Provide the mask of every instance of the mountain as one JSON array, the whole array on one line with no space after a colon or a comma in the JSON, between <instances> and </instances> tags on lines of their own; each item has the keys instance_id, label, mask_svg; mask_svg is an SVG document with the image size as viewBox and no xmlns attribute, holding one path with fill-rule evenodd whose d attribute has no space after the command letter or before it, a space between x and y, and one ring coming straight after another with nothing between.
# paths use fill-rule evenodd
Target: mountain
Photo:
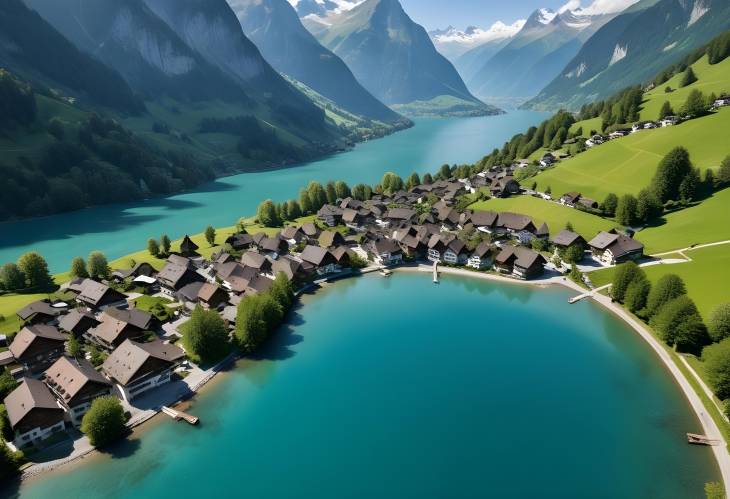
<instances>
[{"instance_id":1,"label":"mountain","mask_svg":"<svg viewBox=\"0 0 730 499\"><path fill-rule=\"evenodd\" d=\"M475 26L470 26L463 30L459 30L451 26L445 29L429 31L429 34L437 50L454 64L458 69L457 62L465 53L473 51L486 45L494 46L507 40L519 32L526 20L519 20L510 25L499 21L495 23L486 30Z\"/></svg>"},{"instance_id":2,"label":"mountain","mask_svg":"<svg viewBox=\"0 0 730 499\"><path fill-rule=\"evenodd\" d=\"M228 0L245 33L262 52L267 61L278 71L301 82L321 95L351 113L384 122L396 122L405 120L378 100L362 87L342 60L329 50L323 47L302 24L293 7L285 0Z\"/></svg>"},{"instance_id":3,"label":"mountain","mask_svg":"<svg viewBox=\"0 0 730 499\"><path fill-rule=\"evenodd\" d=\"M612 14L585 14L579 9L575 11L567 10L556 12L549 9L537 9L527 20L520 31L510 39L508 43L482 65L467 81L469 88L477 95L488 100L508 98L526 99L535 95L578 53L584 41L611 18Z\"/></svg>"},{"instance_id":4,"label":"mountain","mask_svg":"<svg viewBox=\"0 0 730 499\"><path fill-rule=\"evenodd\" d=\"M535 109L545 109L562 107L577 109L583 104L612 94L624 87L646 81L651 78L662 69L730 27L730 2L726 0L643 0L606 24L589 39L577 54L551 82L533 99L525 105Z\"/></svg>"},{"instance_id":5,"label":"mountain","mask_svg":"<svg viewBox=\"0 0 730 499\"><path fill-rule=\"evenodd\" d=\"M433 113L460 114L491 114L499 111L495 108L485 105L471 94L451 63L437 52L425 29L411 20L397 0L367 0L350 10L331 14L326 19L306 17L304 23L311 33L325 46L341 57L364 87L382 101L407 113L420 114L430 108ZM414 103L415 107L403 108Z\"/></svg>"},{"instance_id":6,"label":"mountain","mask_svg":"<svg viewBox=\"0 0 730 499\"><path fill-rule=\"evenodd\" d=\"M296 10L297 15L300 17L312 16L325 17L331 14L349 10L364 0L354 0L350 1L346 0L289 0L289 2Z\"/></svg>"},{"instance_id":7,"label":"mountain","mask_svg":"<svg viewBox=\"0 0 730 499\"><path fill-rule=\"evenodd\" d=\"M138 112L141 108L141 102L134 96L133 92L120 75L92 57L81 52L36 13L23 4L22 0L3 0L0 4L0 66L11 70L17 74L39 81L45 85L88 103L115 109L124 112Z\"/></svg>"}]
</instances>

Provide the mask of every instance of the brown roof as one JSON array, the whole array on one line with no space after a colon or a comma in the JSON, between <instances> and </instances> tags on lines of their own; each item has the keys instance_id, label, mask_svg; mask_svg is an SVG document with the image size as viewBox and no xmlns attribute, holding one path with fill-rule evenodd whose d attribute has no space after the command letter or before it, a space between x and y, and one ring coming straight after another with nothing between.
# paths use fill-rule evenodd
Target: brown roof
<instances>
[{"instance_id":1,"label":"brown roof","mask_svg":"<svg viewBox=\"0 0 730 499\"><path fill-rule=\"evenodd\" d=\"M514 257L514 265L523 268L528 268L534 264L539 259L545 260L542 255L528 248L517 246L505 246L495 259L499 263L505 263Z\"/></svg>"},{"instance_id":2,"label":"brown roof","mask_svg":"<svg viewBox=\"0 0 730 499\"><path fill-rule=\"evenodd\" d=\"M105 315L117 320L127 323L140 329L147 329L150 327L153 317L150 313L141 310L136 308L118 309L120 308L110 308L105 311ZM102 316L102 321L106 318Z\"/></svg>"},{"instance_id":3,"label":"brown roof","mask_svg":"<svg viewBox=\"0 0 730 499\"><path fill-rule=\"evenodd\" d=\"M512 230L524 230L530 227L531 224L534 225L532 219L525 215L508 212L503 212L499 214L499 220L498 225Z\"/></svg>"},{"instance_id":4,"label":"brown roof","mask_svg":"<svg viewBox=\"0 0 730 499\"><path fill-rule=\"evenodd\" d=\"M588 242L589 246L600 250L604 250L618 239L618 234L602 231L597 235L590 241Z\"/></svg>"},{"instance_id":5,"label":"brown roof","mask_svg":"<svg viewBox=\"0 0 730 499\"><path fill-rule=\"evenodd\" d=\"M84 281L78 299L87 303L94 305L98 304L107 296L111 295L115 301L120 301L125 298L125 295L117 291L102 283L90 279Z\"/></svg>"},{"instance_id":6,"label":"brown roof","mask_svg":"<svg viewBox=\"0 0 730 499\"><path fill-rule=\"evenodd\" d=\"M19 318L24 321L36 314L40 313L49 316L54 317L60 314L60 310L53 307L52 306L49 300L38 300L27 305L15 313Z\"/></svg>"},{"instance_id":7,"label":"brown roof","mask_svg":"<svg viewBox=\"0 0 730 499\"><path fill-rule=\"evenodd\" d=\"M59 329L70 332L74 330L82 320L91 321L92 324L97 324L98 322L92 313L79 309L72 309L67 315L63 316L59 322Z\"/></svg>"},{"instance_id":8,"label":"brown roof","mask_svg":"<svg viewBox=\"0 0 730 499\"><path fill-rule=\"evenodd\" d=\"M63 395L64 401L69 401L74 397L89 383L95 383L107 385L111 385L111 382L97 371L94 368L89 362L83 359L74 359L64 356L56 361L45 373L45 382L57 392Z\"/></svg>"},{"instance_id":9,"label":"brown roof","mask_svg":"<svg viewBox=\"0 0 730 499\"><path fill-rule=\"evenodd\" d=\"M320 235L318 239L319 245L325 248L344 243L344 237L339 232L333 231L323 231Z\"/></svg>"},{"instance_id":10,"label":"brown roof","mask_svg":"<svg viewBox=\"0 0 730 499\"><path fill-rule=\"evenodd\" d=\"M68 337L63 334L54 326L42 325L25 326L15 337L9 348L15 358L20 359L25 351L39 338L56 342L64 343Z\"/></svg>"},{"instance_id":11,"label":"brown roof","mask_svg":"<svg viewBox=\"0 0 730 499\"><path fill-rule=\"evenodd\" d=\"M472 223L477 226L491 227L496 223L499 215L495 212L491 211L477 211L472 214L470 218Z\"/></svg>"},{"instance_id":12,"label":"brown roof","mask_svg":"<svg viewBox=\"0 0 730 499\"><path fill-rule=\"evenodd\" d=\"M241 262L244 266L253 268L258 269L262 269L266 267L268 260L264 255L257 253L249 251L241 257Z\"/></svg>"},{"instance_id":13,"label":"brown roof","mask_svg":"<svg viewBox=\"0 0 730 499\"><path fill-rule=\"evenodd\" d=\"M121 345L112 352L102 366L104 372L119 383L125 385L142 373L140 371L148 359L153 358L171 364L184 357L184 351L177 346L159 341L148 343L140 343L126 339Z\"/></svg>"},{"instance_id":14,"label":"brown roof","mask_svg":"<svg viewBox=\"0 0 730 499\"><path fill-rule=\"evenodd\" d=\"M103 322L94 328L89 330L89 334L90 334L98 338L111 345L112 345L118 340L120 335L125 332L134 331L138 332L133 336L139 336L141 332L140 328L132 329L127 329L129 325L127 322L109 317L107 317Z\"/></svg>"},{"instance_id":15,"label":"brown roof","mask_svg":"<svg viewBox=\"0 0 730 499\"><path fill-rule=\"evenodd\" d=\"M302 224L301 229L304 234L309 237L313 237L317 235L320 231L317 227L313 222L306 222Z\"/></svg>"},{"instance_id":16,"label":"brown roof","mask_svg":"<svg viewBox=\"0 0 730 499\"><path fill-rule=\"evenodd\" d=\"M413 218L417 214L414 210L407 208L390 208L386 213L384 217L389 219L406 220Z\"/></svg>"},{"instance_id":17,"label":"brown roof","mask_svg":"<svg viewBox=\"0 0 730 499\"><path fill-rule=\"evenodd\" d=\"M11 426L15 427L34 409L57 409L62 416L63 410L58 405L53 395L46 385L41 381L31 378L25 378L23 382L4 399L5 404Z\"/></svg>"},{"instance_id":18,"label":"brown roof","mask_svg":"<svg viewBox=\"0 0 730 499\"><path fill-rule=\"evenodd\" d=\"M556 245L561 246L570 246L583 238L580 235L567 229L563 229L557 234L552 238L552 242Z\"/></svg>"},{"instance_id":19,"label":"brown roof","mask_svg":"<svg viewBox=\"0 0 730 499\"><path fill-rule=\"evenodd\" d=\"M198 298L202 300L207 302L207 301L211 300L216 293L222 289L215 284L208 283L203 284L198 293Z\"/></svg>"},{"instance_id":20,"label":"brown roof","mask_svg":"<svg viewBox=\"0 0 730 499\"><path fill-rule=\"evenodd\" d=\"M333 261L334 258L329 251L325 248L320 247L316 246L309 245L304 248L301 254L301 259L305 261L313 264L318 266L323 264L327 259L328 255Z\"/></svg>"}]
</instances>

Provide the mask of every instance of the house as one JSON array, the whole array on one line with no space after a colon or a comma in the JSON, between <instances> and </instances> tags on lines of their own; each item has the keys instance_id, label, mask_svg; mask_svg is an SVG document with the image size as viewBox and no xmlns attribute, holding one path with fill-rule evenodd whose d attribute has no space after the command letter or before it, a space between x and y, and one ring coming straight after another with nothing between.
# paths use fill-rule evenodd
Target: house
<instances>
[{"instance_id":1,"label":"house","mask_svg":"<svg viewBox=\"0 0 730 499\"><path fill-rule=\"evenodd\" d=\"M158 273L157 278L160 283L162 292L172 297L184 286L192 282L204 282L205 278L192 269L190 265L182 265L168 261L160 272Z\"/></svg>"},{"instance_id":2,"label":"house","mask_svg":"<svg viewBox=\"0 0 730 499\"><path fill-rule=\"evenodd\" d=\"M578 234L567 229L563 229L550 240L556 248L567 249L572 246L580 244L582 247L586 247L586 242L584 238Z\"/></svg>"},{"instance_id":3,"label":"house","mask_svg":"<svg viewBox=\"0 0 730 499\"><path fill-rule=\"evenodd\" d=\"M258 275L257 269L250 267L246 267L236 262L230 262L217 267L217 275L221 280L224 287L235 293L244 293L250 281ZM197 289L196 296L200 289Z\"/></svg>"},{"instance_id":4,"label":"house","mask_svg":"<svg viewBox=\"0 0 730 499\"><path fill-rule=\"evenodd\" d=\"M514 194L518 194L520 191L520 184L511 176L506 176L493 179L490 188L490 192L493 197L501 198L508 197Z\"/></svg>"},{"instance_id":5,"label":"house","mask_svg":"<svg viewBox=\"0 0 730 499\"><path fill-rule=\"evenodd\" d=\"M180 245L180 254L186 257L196 256L198 255L197 251L200 247L192 241L188 235L185 235Z\"/></svg>"},{"instance_id":6,"label":"house","mask_svg":"<svg viewBox=\"0 0 730 499\"><path fill-rule=\"evenodd\" d=\"M290 256L286 256L277 260L272 263L272 272L276 277L280 273L284 273L288 280L292 281L304 275L301 266L301 262Z\"/></svg>"},{"instance_id":7,"label":"house","mask_svg":"<svg viewBox=\"0 0 730 499\"><path fill-rule=\"evenodd\" d=\"M390 239L380 239L373 242L372 247L375 262L381 265L387 266L401 264L403 260L403 252L397 241Z\"/></svg>"},{"instance_id":8,"label":"house","mask_svg":"<svg viewBox=\"0 0 730 499\"><path fill-rule=\"evenodd\" d=\"M199 302L203 308L213 310L219 309L228 302L229 296L227 292L226 292L216 284L206 283L201 286L197 297Z\"/></svg>"},{"instance_id":9,"label":"house","mask_svg":"<svg viewBox=\"0 0 730 499\"><path fill-rule=\"evenodd\" d=\"M99 322L91 312L79 309L73 309L66 315L62 317L59 323L60 330L72 334L77 337L84 335L89 329L97 326Z\"/></svg>"},{"instance_id":10,"label":"house","mask_svg":"<svg viewBox=\"0 0 730 499\"><path fill-rule=\"evenodd\" d=\"M64 430L65 426L64 419L64 410L59 406L50 390L42 381L26 377L21 384L4 399L8 417L14 435L12 444L17 448L21 449L38 444L55 433Z\"/></svg>"},{"instance_id":11,"label":"house","mask_svg":"<svg viewBox=\"0 0 730 499\"><path fill-rule=\"evenodd\" d=\"M24 324L49 324L55 322L63 310L60 308L54 307L48 299L44 299L35 301L27 305L16 312L16 314Z\"/></svg>"},{"instance_id":12,"label":"house","mask_svg":"<svg viewBox=\"0 0 730 499\"><path fill-rule=\"evenodd\" d=\"M389 221L394 224L399 224L404 223L413 222L417 215L416 211L409 208L392 208L387 210L384 215L383 218Z\"/></svg>"},{"instance_id":13,"label":"house","mask_svg":"<svg viewBox=\"0 0 730 499\"><path fill-rule=\"evenodd\" d=\"M204 284L203 282L191 282L176 292L175 297L178 302L184 303L185 311L192 312L198 302L198 297L200 290Z\"/></svg>"},{"instance_id":14,"label":"house","mask_svg":"<svg viewBox=\"0 0 730 499\"><path fill-rule=\"evenodd\" d=\"M311 264L316 270L317 274L324 275L336 272L340 270L337 260L334 256L328 249L311 245L307 245L302 252L300 257L303 262Z\"/></svg>"},{"instance_id":15,"label":"house","mask_svg":"<svg viewBox=\"0 0 730 499\"><path fill-rule=\"evenodd\" d=\"M508 212L500 212L498 218L497 226L502 228L510 233L515 234L521 231L527 231L531 233L535 233L538 230L533 221L530 217L516 213Z\"/></svg>"},{"instance_id":16,"label":"house","mask_svg":"<svg viewBox=\"0 0 730 499\"><path fill-rule=\"evenodd\" d=\"M301 242L306 237L299 227L292 226L288 226L283 229L280 234L281 239L285 240L290 246L295 246Z\"/></svg>"},{"instance_id":17,"label":"house","mask_svg":"<svg viewBox=\"0 0 730 499\"><path fill-rule=\"evenodd\" d=\"M443 253L443 261L448 264L455 265L463 265L467 263L469 257L469 253L464 242L457 238L455 238L448 243L446 248Z\"/></svg>"},{"instance_id":18,"label":"house","mask_svg":"<svg viewBox=\"0 0 730 499\"><path fill-rule=\"evenodd\" d=\"M280 254L288 252L289 245L287 241L277 235L274 237L265 237L257 245L262 254L271 256L277 259Z\"/></svg>"},{"instance_id":19,"label":"house","mask_svg":"<svg viewBox=\"0 0 730 499\"><path fill-rule=\"evenodd\" d=\"M541 167L545 168L550 166L556 162L556 158L555 157L552 153L548 152L548 153L544 154L540 160L539 163Z\"/></svg>"},{"instance_id":20,"label":"house","mask_svg":"<svg viewBox=\"0 0 730 499\"><path fill-rule=\"evenodd\" d=\"M22 367L26 373L33 374L43 371L64 353L67 336L63 334L54 326L37 324L24 327L15 337L8 349L15 359Z\"/></svg>"},{"instance_id":21,"label":"house","mask_svg":"<svg viewBox=\"0 0 730 499\"><path fill-rule=\"evenodd\" d=\"M85 279L81 287L81 291L77 296L76 300L80 303L92 309L103 310L109 307L120 305L126 303L126 295L112 288L105 284L89 279Z\"/></svg>"},{"instance_id":22,"label":"house","mask_svg":"<svg viewBox=\"0 0 730 499\"><path fill-rule=\"evenodd\" d=\"M162 385L170 381L172 373L179 363L185 357L183 350L172 344L156 341L148 343L140 343L126 339L119 347L114 350L102 365L102 370L118 387L125 401L129 401L147 391Z\"/></svg>"},{"instance_id":23,"label":"house","mask_svg":"<svg viewBox=\"0 0 730 499\"><path fill-rule=\"evenodd\" d=\"M351 253L348 247L341 245L330 249L331 253L340 267L346 267L350 266Z\"/></svg>"},{"instance_id":24,"label":"house","mask_svg":"<svg viewBox=\"0 0 730 499\"><path fill-rule=\"evenodd\" d=\"M578 200L578 204L586 208L591 209L598 209L599 205L600 204L596 201L592 199L581 196Z\"/></svg>"},{"instance_id":25,"label":"house","mask_svg":"<svg viewBox=\"0 0 730 499\"><path fill-rule=\"evenodd\" d=\"M117 311L112 314L104 314L102 317L102 322L97 326L88 330L84 337L89 341L108 351L112 351L128 339L138 339L144 336L145 332L153 328L154 321L151 315L143 311L136 309L125 310L115 309L109 309Z\"/></svg>"},{"instance_id":26,"label":"house","mask_svg":"<svg viewBox=\"0 0 730 499\"><path fill-rule=\"evenodd\" d=\"M467 262L467 266L480 270L488 268L493 264L493 254L490 243L482 241L472 253Z\"/></svg>"},{"instance_id":27,"label":"house","mask_svg":"<svg viewBox=\"0 0 730 499\"><path fill-rule=\"evenodd\" d=\"M722 107L730 105L730 96L726 95L723 95L715 100L713 103L713 107L716 108Z\"/></svg>"},{"instance_id":28,"label":"house","mask_svg":"<svg viewBox=\"0 0 730 499\"><path fill-rule=\"evenodd\" d=\"M317 240L321 231L313 222L306 222L301 225L301 230L308 240L311 241Z\"/></svg>"},{"instance_id":29,"label":"house","mask_svg":"<svg viewBox=\"0 0 730 499\"><path fill-rule=\"evenodd\" d=\"M657 127L656 123L650 121L650 122L645 123L643 127L645 129L652 129L657 128Z\"/></svg>"},{"instance_id":30,"label":"house","mask_svg":"<svg viewBox=\"0 0 730 499\"><path fill-rule=\"evenodd\" d=\"M458 211L444 204L437 212L436 219L442 223L442 227L446 230L451 230L455 228L459 225L460 219L460 215Z\"/></svg>"},{"instance_id":31,"label":"house","mask_svg":"<svg viewBox=\"0 0 730 499\"><path fill-rule=\"evenodd\" d=\"M326 204L319 209L317 213L317 218L321 221L326 225L330 227L335 227L342 221L343 209L337 206Z\"/></svg>"},{"instance_id":32,"label":"house","mask_svg":"<svg viewBox=\"0 0 730 499\"><path fill-rule=\"evenodd\" d=\"M265 256L261 254L250 251L242 255L241 260L241 264L245 267L250 267L256 269L257 272L261 274L271 274L272 265L271 261Z\"/></svg>"},{"instance_id":33,"label":"house","mask_svg":"<svg viewBox=\"0 0 730 499\"><path fill-rule=\"evenodd\" d=\"M666 127L675 125L679 122L679 118L676 116L667 116L660 120L659 122L661 126L662 127Z\"/></svg>"},{"instance_id":34,"label":"house","mask_svg":"<svg viewBox=\"0 0 730 499\"><path fill-rule=\"evenodd\" d=\"M585 141L585 145L589 148L594 146L603 144L605 142L606 138L601 135L597 134L595 134L587 140Z\"/></svg>"},{"instance_id":35,"label":"house","mask_svg":"<svg viewBox=\"0 0 730 499\"><path fill-rule=\"evenodd\" d=\"M631 130L625 129L619 129L614 131L609 134L609 139L614 139L623 137L629 134Z\"/></svg>"},{"instance_id":36,"label":"house","mask_svg":"<svg viewBox=\"0 0 730 499\"><path fill-rule=\"evenodd\" d=\"M111 394L112 390L112 383L95 369L89 362L83 359L73 359L62 355L44 374L43 380L66 412L66 417L75 427L79 427L84 414L89 410L94 399Z\"/></svg>"},{"instance_id":37,"label":"house","mask_svg":"<svg viewBox=\"0 0 730 499\"><path fill-rule=\"evenodd\" d=\"M427 254L427 259L434 262L436 261L440 262L443 261L444 255L448 247L448 244L456 237L452 234L440 234L436 233L436 234L431 235L427 245L428 249Z\"/></svg>"},{"instance_id":38,"label":"house","mask_svg":"<svg viewBox=\"0 0 730 499\"><path fill-rule=\"evenodd\" d=\"M340 232L332 231L323 231L320 235L318 239L319 246L323 248L331 248L337 246L344 245L346 241L344 237Z\"/></svg>"},{"instance_id":39,"label":"house","mask_svg":"<svg viewBox=\"0 0 730 499\"><path fill-rule=\"evenodd\" d=\"M540 227L539 226L533 235L539 239L547 239L549 236L549 229L548 225L544 222L543 223Z\"/></svg>"},{"instance_id":40,"label":"house","mask_svg":"<svg viewBox=\"0 0 730 499\"><path fill-rule=\"evenodd\" d=\"M472 225L483 232L490 232L496 227L498 220L499 215L495 212L491 211L475 211L470 215L469 220Z\"/></svg>"},{"instance_id":41,"label":"house","mask_svg":"<svg viewBox=\"0 0 730 499\"><path fill-rule=\"evenodd\" d=\"M521 279L529 279L541 275L544 271L544 266L548 261L540 254L526 247L505 246L495 259L495 267L500 272L509 274Z\"/></svg>"},{"instance_id":42,"label":"house","mask_svg":"<svg viewBox=\"0 0 730 499\"><path fill-rule=\"evenodd\" d=\"M568 192L561 196L559 200L560 203L566 206L573 207L577 204L578 200L581 198L581 194L577 192Z\"/></svg>"},{"instance_id":43,"label":"house","mask_svg":"<svg viewBox=\"0 0 730 499\"><path fill-rule=\"evenodd\" d=\"M234 234L228 237L224 242L229 245L236 251L241 251L249 249L253 246L253 238L250 234L246 233L241 233L237 234Z\"/></svg>"},{"instance_id":44,"label":"house","mask_svg":"<svg viewBox=\"0 0 730 499\"><path fill-rule=\"evenodd\" d=\"M142 276L152 277L157 272L148 262L141 262L129 269L118 269L113 271L111 275L113 279L119 282L126 280L128 278L134 278Z\"/></svg>"},{"instance_id":45,"label":"house","mask_svg":"<svg viewBox=\"0 0 730 499\"><path fill-rule=\"evenodd\" d=\"M643 255L644 246L638 241L623 234L617 233L615 230L610 232L601 232L588 243L594 259L605 264L613 265L627 261L640 259Z\"/></svg>"}]
</instances>

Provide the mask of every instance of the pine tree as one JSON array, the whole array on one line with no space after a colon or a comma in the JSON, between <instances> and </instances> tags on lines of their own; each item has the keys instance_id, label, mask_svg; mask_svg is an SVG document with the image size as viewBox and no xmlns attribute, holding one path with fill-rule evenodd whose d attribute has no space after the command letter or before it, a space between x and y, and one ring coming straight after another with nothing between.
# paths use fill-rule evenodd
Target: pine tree
<instances>
[{"instance_id":1,"label":"pine tree","mask_svg":"<svg viewBox=\"0 0 730 499\"><path fill-rule=\"evenodd\" d=\"M150 254L154 257L158 257L160 252L160 248L158 243L154 238L150 238L147 243L147 249Z\"/></svg>"},{"instance_id":2,"label":"pine tree","mask_svg":"<svg viewBox=\"0 0 730 499\"><path fill-rule=\"evenodd\" d=\"M679 86L682 88L692 84L698 80L691 66L688 66L682 76Z\"/></svg>"},{"instance_id":3,"label":"pine tree","mask_svg":"<svg viewBox=\"0 0 730 499\"><path fill-rule=\"evenodd\" d=\"M85 260L81 257L75 257L72 261L71 268L69 273L72 278L88 278L89 276L87 269Z\"/></svg>"},{"instance_id":4,"label":"pine tree","mask_svg":"<svg viewBox=\"0 0 730 499\"><path fill-rule=\"evenodd\" d=\"M205 230L205 238L208 243L211 247L215 245L216 231L214 227L210 226L208 226Z\"/></svg>"},{"instance_id":5,"label":"pine tree","mask_svg":"<svg viewBox=\"0 0 730 499\"><path fill-rule=\"evenodd\" d=\"M171 247L171 241L169 237L165 234L163 234L160 238L160 242L159 247L161 252L165 255L169 255Z\"/></svg>"},{"instance_id":6,"label":"pine tree","mask_svg":"<svg viewBox=\"0 0 730 499\"><path fill-rule=\"evenodd\" d=\"M674 115L674 111L669 102L670 101L665 101L662 106L658 116L658 120L661 120L669 116L673 116Z\"/></svg>"}]
</instances>

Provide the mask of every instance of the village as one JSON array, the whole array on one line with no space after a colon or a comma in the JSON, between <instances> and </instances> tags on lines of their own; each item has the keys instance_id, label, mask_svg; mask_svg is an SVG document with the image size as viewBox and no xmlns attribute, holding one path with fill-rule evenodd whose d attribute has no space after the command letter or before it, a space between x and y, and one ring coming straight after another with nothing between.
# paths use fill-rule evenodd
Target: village
<instances>
[{"instance_id":1,"label":"village","mask_svg":"<svg viewBox=\"0 0 730 499\"><path fill-rule=\"evenodd\" d=\"M348 197L320 207L313 220L287 226L275 233L239 231L226 238L224 248L207 259L200 256L198 245L185 235L178 252L170 254L159 272L146 261L127 269L112 270L109 280L77 278L61 286L67 300L38 300L17 311L22 327L0 356L0 362L20 384L4 401L13 436L7 443L14 449L37 451L67 438L79 438L81 421L95 399L112 394L119 398L133 426L195 392L216 370L205 370L191 361L180 346L180 328L196 307L219 312L232 335L241 299L269 291L277 276L284 275L296 290L308 290L327 281L380 270L385 277L394 266L419 264L457 266L477 272L490 272L518 280L536 279L546 272L567 274L576 263L597 268L643 258L643 244L621 230L582 235L565 228L551 235L548 227L523 214L457 209L463 197L488 190L491 196L529 195L511 175L516 165L494 167L469 178L440 180L387 194L376 194L364 201ZM73 340L87 345L85 357L71 356L69 343ZM559 201L571 207L582 201L577 193L566 193ZM156 300L157 306L144 311L136 306L140 299Z\"/></svg>"}]
</instances>

